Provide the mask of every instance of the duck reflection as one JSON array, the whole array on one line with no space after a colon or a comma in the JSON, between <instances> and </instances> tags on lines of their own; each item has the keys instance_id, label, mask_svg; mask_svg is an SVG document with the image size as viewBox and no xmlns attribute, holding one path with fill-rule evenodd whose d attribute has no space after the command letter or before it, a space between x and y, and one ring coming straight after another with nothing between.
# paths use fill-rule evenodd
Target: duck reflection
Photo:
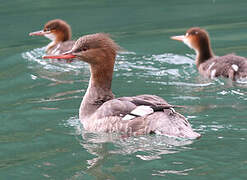
<instances>
[{"instance_id":1,"label":"duck reflection","mask_svg":"<svg viewBox=\"0 0 247 180\"><path fill-rule=\"evenodd\" d=\"M176 153L190 149L189 145L195 141L186 139L181 139L159 135L153 135L135 136L127 137L120 134L98 133L92 133L84 130L78 119L74 118L70 120L70 126L74 126L76 129L77 139L83 148L89 153L95 157L87 160L87 169L83 171L83 174L89 174L100 179L116 179L112 174L113 171L117 173L126 171L128 168L123 165L117 164L110 165L110 171L108 162L115 162L112 160L118 156L133 156L138 158L144 161L148 161L153 160L164 158L164 155ZM107 173L109 171L111 174Z\"/></svg>"}]
</instances>

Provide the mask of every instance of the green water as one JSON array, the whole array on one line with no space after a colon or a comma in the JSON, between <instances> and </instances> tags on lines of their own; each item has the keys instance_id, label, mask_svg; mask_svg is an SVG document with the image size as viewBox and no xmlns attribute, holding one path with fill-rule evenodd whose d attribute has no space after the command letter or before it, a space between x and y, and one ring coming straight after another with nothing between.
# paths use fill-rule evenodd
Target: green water
<instances>
[{"instance_id":1,"label":"green water","mask_svg":"<svg viewBox=\"0 0 247 180\"><path fill-rule=\"evenodd\" d=\"M13 0L0 2L0 95L1 99L0 110L0 179L6 180L19 179L47 179L94 180L98 179L125 180L131 180L186 179L191 180L206 179L223 179L240 180L247 178L247 120L246 115L247 85L243 83L232 83L224 79L214 80L206 80L199 76L193 60L195 53L190 49L181 43L170 40L170 36L183 34L187 28L194 26L201 26L209 31L215 54L222 55L232 52L242 56L247 56L247 18L246 14L247 0L136 0L129 1L111 0L80 0L68 1L62 0L44 1L25 0L19 1ZM60 18L66 20L72 27L74 40L84 34L99 32L109 32L119 44L129 52L118 55L114 73L113 90L116 96L128 96L146 93L159 95L172 104L183 105L187 108L177 110L189 119L194 129L203 135L201 139L193 141L178 140L161 136L141 136L124 139L114 135L86 133L81 126L78 119L78 109L82 98L88 85L89 71L88 65L82 62L73 62L69 64L55 61L47 61L40 59L44 54L44 46L49 43L46 38L28 36L29 32L41 29L44 23L53 18Z\"/></svg>"}]
</instances>

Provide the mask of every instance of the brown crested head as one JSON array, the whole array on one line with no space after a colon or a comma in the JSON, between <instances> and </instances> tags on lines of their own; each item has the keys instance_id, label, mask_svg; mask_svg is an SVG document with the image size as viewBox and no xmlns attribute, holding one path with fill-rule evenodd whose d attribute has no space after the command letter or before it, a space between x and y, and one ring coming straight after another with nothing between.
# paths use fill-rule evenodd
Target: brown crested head
<instances>
[{"instance_id":1,"label":"brown crested head","mask_svg":"<svg viewBox=\"0 0 247 180\"><path fill-rule=\"evenodd\" d=\"M71 27L64 21L60 19L55 19L53 20L52 20L48 22L44 25L43 31L45 32L49 32L56 35L57 40L60 41L66 41L71 39Z\"/></svg>"},{"instance_id":2,"label":"brown crested head","mask_svg":"<svg viewBox=\"0 0 247 180\"><path fill-rule=\"evenodd\" d=\"M120 48L110 37L108 34L102 33L95 33L97 34L86 35L78 39L75 43L72 49L69 53L72 54L77 57L77 58L87 62L90 64L104 64L110 61L114 63L117 52Z\"/></svg>"},{"instance_id":3,"label":"brown crested head","mask_svg":"<svg viewBox=\"0 0 247 180\"><path fill-rule=\"evenodd\" d=\"M51 55L45 56L42 58L47 59L70 59L74 58L82 60L92 65L99 65L106 66L104 65L114 64L117 51L121 50L120 46L113 41L108 34L102 33L95 33L97 34L92 34L83 36L77 40L71 50L65 53L58 55Z\"/></svg>"},{"instance_id":4,"label":"brown crested head","mask_svg":"<svg viewBox=\"0 0 247 180\"><path fill-rule=\"evenodd\" d=\"M189 29L188 29L185 35L176 36L172 36L171 39L181 41L185 43L186 45L195 50L197 55L196 62L197 66L198 66L203 62L209 59L214 56L213 52L211 48L209 36L206 30L202 29L198 27L194 27Z\"/></svg>"},{"instance_id":5,"label":"brown crested head","mask_svg":"<svg viewBox=\"0 0 247 180\"><path fill-rule=\"evenodd\" d=\"M75 43L72 49L69 51L60 55L51 55L45 56L42 58L47 59L73 59L73 58L82 60L90 64L91 68L91 80L92 84L96 86L100 86L102 88L110 88L115 60L116 55L118 50L120 50L120 46L119 46L110 38L108 34L101 33L97 33L97 34L86 35L78 39Z\"/></svg>"},{"instance_id":6,"label":"brown crested head","mask_svg":"<svg viewBox=\"0 0 247 180\"><path fill-rule=\"evenodd\" d=\"M210 47L210 43L209 36L206 30L202 29L198 27L195 27L188 29L186 33L185 38L186 38L185 43L192 48L196 50L199 50L204 49Z\"/></svg>"}]
</instances>

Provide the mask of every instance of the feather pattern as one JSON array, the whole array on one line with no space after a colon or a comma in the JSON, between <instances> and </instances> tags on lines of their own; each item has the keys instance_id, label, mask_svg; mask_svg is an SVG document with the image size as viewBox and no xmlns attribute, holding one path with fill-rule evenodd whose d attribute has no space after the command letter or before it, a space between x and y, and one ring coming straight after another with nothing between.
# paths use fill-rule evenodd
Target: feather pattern
<instances>
[{"instance_id":1,"label":"feather pattern","mask_svg":"<svg viewBox=\"0 0 247 180\"><path fill-rule=\"evenodd\" d=\"M162 134L169 136L194 139L200 137L200 134L194 132L186 118L180 114L175 111L170 104L160 97L153 95L138 95L140 96L128 97L124 97L113 99L102 104L89 119L84 120L84 125L87 124L86 129L90 131L115 132L127 133L129 135L135 135L155 133ZM123 117L138 107L143 105L151 107L154 111L153 113L128 120L123 120ZM88 122L90 123L85 123L85 121Z\"/></svg>"},{"instance_id":2,"label":"feather pattern","mask_svg":"<svg viewBox=\"0 0 247 180\"><path fill-rule=\"evenodd\" d=\"M70 40L66 41L57 43L53 43L52 41L52 43L48 45L46 51L47 55L51 55L62 54L69 51L73 46L75 42L76 41Z\"/></svg>"},{"instance_id":3,"label":"feather pattern","mask_svg":"<svg viewBox=\"0 0 247 180\"><path fill-rule=\"evenodd\" d=\"M224 56L218 57L213 57L206 61L200 64L199 68L199 72L210 78L211 76L212 71L215 71L214 76L214 77L218 77L223 76L221 77L229 78L233 80L236 80L240 78L246 78L247 76L247 59L243 57L237 56L233 54L229 54Z\"/></svg>"}]
</instances>

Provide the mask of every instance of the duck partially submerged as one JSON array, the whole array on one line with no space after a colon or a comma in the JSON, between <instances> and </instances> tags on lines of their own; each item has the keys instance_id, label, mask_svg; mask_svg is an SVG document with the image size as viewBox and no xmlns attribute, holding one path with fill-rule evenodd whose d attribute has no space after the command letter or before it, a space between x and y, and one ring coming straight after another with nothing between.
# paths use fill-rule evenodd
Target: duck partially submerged
<instances>
[{"instance_id":1,"label":"duck partially submerged","mask_svg":"<svg viewBox=\"0 0 247 180\"><path fill-rule=\"evenodd\" d=\"M176 36L172 36L171 39L181 41L185 43L186 45L195 50L196 54L196 65L198 69L200 74L204 76L212 79L216 77L222 77L229 78L234 81L235 81L242 78L246 78L247 76L247 58L234 55L235 54L229 54L222 56L219 57L214 55L210 43L209 35L208 34L205 30L198 27L194 27L187 30L186 35Z\"/></svg>"},{"instance_id":2,"label":"duck partially submerged","mask_svg":"<svg viewBox=\"0 0 247 180\"><path fill-rule=\"evenodd\" d=\"M130 97L125 97L115 98L112 92L111 87L112 78L116 55L119 47L108 35L100 33L97 34L87 35L78 39L72 49L67 53L55 56L56 55L46 56L42 58L67 59L75 58L87 62L90 66L91 76L88 88L82 100L79 112L79 117L81 122L86 130L94 132L117 132L132 135L136 135L156 133L174 137L195 139L200 137L200 133L194 132L186 118L174 110L174 106L170 105L163 98L153 95L142 95Z\"/></svg>"},{"instance_id":3,"label":"duck partially submerged","mask_svg":"<svg viewBox=\"0 0 247 180\"><path fill-rule=\"evenodd\" d=\"M63 53L69 51L73 46L75 42L76 41L71 40L71 29L69 25L64 21L60 19L55 19L50 21L45 24L43 30L32 32L28 34L31 36L44 36L52 41L52 42L49 43L46 48L46 52L48 55L52 55Z\"/></svg>"}]
</instances>

